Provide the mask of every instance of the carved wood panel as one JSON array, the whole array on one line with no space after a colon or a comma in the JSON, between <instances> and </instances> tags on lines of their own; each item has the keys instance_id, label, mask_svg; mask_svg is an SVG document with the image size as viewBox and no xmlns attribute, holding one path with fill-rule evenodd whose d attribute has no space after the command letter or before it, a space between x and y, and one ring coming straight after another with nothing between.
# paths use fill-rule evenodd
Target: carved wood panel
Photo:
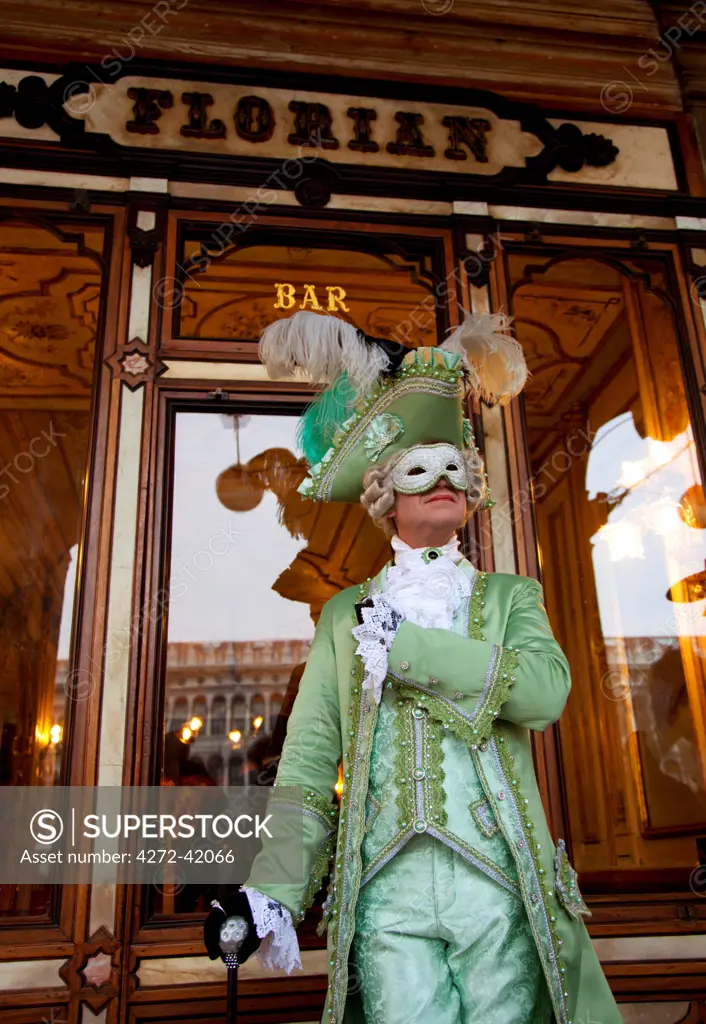
<instances>
[{"instance_id":1,"label":"carved wood panel","mask_svg":"<svg viewBox=\"0 0 706 1024\"><path fill-rule=\"evenodd\" d=\"M79 250L75 239L60 240L37 228L33 231L25 226L4 224L0 257L0 408L11 400L12 407L58 407L88 410L93 369L93 352L99 307L101 272L94 255ZM100 253L102 246L101 234L94 233L92 237L83 237L83 245Z\"/></svg>"},{"instance_id":2,"label":"carved wood panel","mask_svg":"<svg viewBox=\"0 0 706 1024\"><path fill-rule=\"evenodd\" d=\"M222 258L204 259L210 247L217 249L217 232L203 243L203 250L190 241L185 245L182 262L188 271L179 308L179 336L198 339L253 340L276 317L289 317L301 309L332 313L354 324L373 336L393 338L407 344L431 344L438 336L430 276L424 263L402 258L392 252L378 255L355 250L353 240L350 249L321 248L308 245L255 245L226 252ZM199 260L198 269L191 270L191 260Z\"/></svg>"}]
</instances>

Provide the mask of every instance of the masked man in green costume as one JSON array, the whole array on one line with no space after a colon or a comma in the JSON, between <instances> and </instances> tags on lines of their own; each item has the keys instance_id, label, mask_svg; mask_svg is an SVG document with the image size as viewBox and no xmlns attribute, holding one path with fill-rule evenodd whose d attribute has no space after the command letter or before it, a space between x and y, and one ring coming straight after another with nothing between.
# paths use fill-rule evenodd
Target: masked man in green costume
<instances>
[{"instance_id":1,"label":"masked man in green costume","mask_svg":"<svg viewBox=\"0 0 706 1024\"><path fill-rule=\"evenodd\" d=\"M467 316L441 347L399 351L335 318L302 312L265 330L260 355L274 378L301 372L329 386L304 414L299 437L311 469L300 490L314 500L360 501L391 539L394 559L373 579L335 595L324 607L289 723L276 786L302 788L301 819L309 877L304 883L270 884L277 860L276 842L265 844L246 886L226 908L215 907L206 924L207 947L215 958L223 918L244 917L251 929L240 958L256 949L265 966L300 967L295 929L329 869L331 880L321 925L328 930L329 985L323 1019L334 1024L580 1024L617 1024L621 1019L581 918L588 913L562 840L555 846L547 828L533 767L528 730L542 730L559 718L571 687L567 662L551 631L536 580L478 570L460 553L456 530L489 499L483 468L462 403L469 392L502 403L521 391L527 372L520 347L506 332L502 316ZM344 782L340 810L332 800L341 762Z\"/></svg>"}]
</instances>

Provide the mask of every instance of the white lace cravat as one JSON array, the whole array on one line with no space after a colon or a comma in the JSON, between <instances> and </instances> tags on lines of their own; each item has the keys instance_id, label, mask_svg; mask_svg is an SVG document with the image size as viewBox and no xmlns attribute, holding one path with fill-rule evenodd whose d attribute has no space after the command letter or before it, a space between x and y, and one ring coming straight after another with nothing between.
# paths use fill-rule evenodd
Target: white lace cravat
<instances>
[{"instance_id":1,"label":"white lace cravat","mask_svg":"<svg viewBox=\"0 0 706 1024\"><path fill-rule=\"evenodd\" d=\"M361 658L364 668L363 688L372 691L376 703L379 704L382 693L382 687L388 671L388 654L403 616L395 609L383 594L375 594L361 605L362 623L352 629L353 636L358 642L355 654Z\"/></svg>"},{"instance_id":2,"label":"white lace cravat","mask_svg":"<svg viewBox=\"0 0 706 1024\"><path fill-rule=\"evenodd\" d=\"M388 668L388 655L400 623L404 618L422 627L452 629L454 616L463 601L471 592L472 582L458 567L463 557L459 549L458 538L454 535L450 541L438 548L412 548L395 536L392 541L396 563L388 570L385 593L374 594L362 611L363 622L351 631L358 644L355 654L361 658L364 668L363 687L372 692L374 700L379 704Z\"/></svg>"},{"instance_id":3,"label":"white lace cravat","mask_svg":"<svg viewBox=\"0 0 706 1024\"><path fill-rule=\"evenodd\" d=\"M395 564L388 570L385 597L402 616L417 625L428 628L452 628L454 617L462 602L471 592L471 581L457 566L464 559L459 549L459 539L454 535L450 541L438 548L412 548L396 536L392 540L392 546L395 553Z\"/></svg>"}]
</instances>

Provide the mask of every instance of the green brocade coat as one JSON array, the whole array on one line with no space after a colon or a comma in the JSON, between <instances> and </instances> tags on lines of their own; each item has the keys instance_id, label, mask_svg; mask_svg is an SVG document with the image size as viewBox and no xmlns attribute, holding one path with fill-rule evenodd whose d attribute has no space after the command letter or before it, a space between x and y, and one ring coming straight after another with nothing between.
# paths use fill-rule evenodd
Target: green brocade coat
<instances>
[{"instance_id":1,"label":"green brocade coat","mask_svg":"<svg viewBox=\"0 0 706 1024\"><path fill-rule=\"evenodd\" d=\"M555 848L547 826L534 771L528 729L542 730L560 717L570 689L569 666L550 630L538 582L519 575L476 573L474 577L466 636L442 629L423 628L404 620L389 651L389 680L397 698L425 708L428 716L467 744L486 797L515 862L519 884L557 1019L562 1024L599 1021L603 1024L619 1024L621 1018L580 915L586 911L562 842ZM248 883L289 908L296 924L302 918L335 855L332 887L323 914L328 930L329 986L323 1020L337 1024L362 1024L364 1017L358 997L347 993L356 904L360 887L371 749L379 709L362 686L363 669L351 631L356 623L354 605L375 589L384 589L387 566L374 581L339 592L324 607L290 719L277 779L277 787L301 787L305 857L310 868L307 882L271 884L263 880L277 876L277 843L269 842L256 860ZM339 814L331 802L342 758L345 779ZM468 562L461 565L470 576L475 572Z\"/></svg>"}]
</instances>

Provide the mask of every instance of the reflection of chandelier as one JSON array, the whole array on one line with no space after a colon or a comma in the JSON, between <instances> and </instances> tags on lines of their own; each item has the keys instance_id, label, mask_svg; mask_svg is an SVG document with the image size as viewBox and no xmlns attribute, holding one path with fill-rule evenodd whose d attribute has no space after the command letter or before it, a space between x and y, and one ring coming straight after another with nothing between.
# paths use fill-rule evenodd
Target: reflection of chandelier
<instances>
[{"instance_id":1,"label":"reflection of chandelier","mask_svg":"<svg viewBox=\"0 0 706 1024\"><path fill-rule=\"evenodd\" d=\"M686 490L680 499L677 510L679 517L687 526L697 529L706 529L706 503L703 486L699 484L694 484ZM706 599L706 568L679 581L669 589L666 596L669 600L677 602L696 602Z\"/></svg>"},{"instance_id":2,"label":"reflection of chandelier","mask_svg":"<svg viewBox=\"0 0 706 1024\"><path fill-rule=\"evenodd\" d=\"M218 475L216 483L216 492L221 503L229 510L243 512L255 508L260 502L264 491L263 487L258 486L248 468L237 463Z\"/></svg>"},{"instance_id":3,"label":"reflection of chandelier","mask_svg":"<svg viewBox=\"0 0 706 1024\"><path fill-rule=\"evenodd\" d=\"M706 599L706 568L679 581L668 590L667 595L668 600L676 602L696 602Z\"/></svg>"},{"instance_id":4,"label":"reflection of chandelier","mask_svg":"<svg viewBox=\"0 0 706 1024\"><path fill-rule=\"evenodd\" d=\"M220 474L216 482L217 496L223 505L233 511L249 511L260 503L263 493L268 489L278 500L278 519L295 539L307 537L304 521L317 511L315 504L299 495L297 489L306 474L306 465L303 459L299 459L286 448L271 448L257 454L243 466L240 461L238 418L243 422L243 417L234 417L238 461Z\"/></svg>"},{"instance_id":5,"label":"reflection of chandelier","mask_svg":"<svg viewBox=\"0 0 706 1024\"><path fill-rule=\"evenodd\" d=\"M252 473L257 482L274 493L277 498L281 500L287 497L291 492L297 488L306 474L306 469L290 450L282 448L270 448L253 457L247 465L248 471Z\"/></svg>"},{"instance_id":6,"label":"reflection of chandelier","mask_svg":"<svg viewBox=\"0 0 706 1024\"><path fill-rule=\"evenodd\" d=\"M247 422L247 418L239 415L234 415L232 419L235 433L237 462L232 466L220 473L216 481L216 493L221 503L230 510L242 512L254 509L261 501L265 488L258 475L251 470L249 466L243 466L240 461L239 428Z\"/></svg>"},{"instance_id":7,"label":"reflection of chandelier","mask_svg":"<svg viewBox=\"0 0 706 1024\"><path fill-rule=\"evenodd\" d=\"M678 513L681 520L688 526L698 529L706 529L706 498L702 484L694 484L686 490L679 500Z\"/></svg>"}]
</instances>

